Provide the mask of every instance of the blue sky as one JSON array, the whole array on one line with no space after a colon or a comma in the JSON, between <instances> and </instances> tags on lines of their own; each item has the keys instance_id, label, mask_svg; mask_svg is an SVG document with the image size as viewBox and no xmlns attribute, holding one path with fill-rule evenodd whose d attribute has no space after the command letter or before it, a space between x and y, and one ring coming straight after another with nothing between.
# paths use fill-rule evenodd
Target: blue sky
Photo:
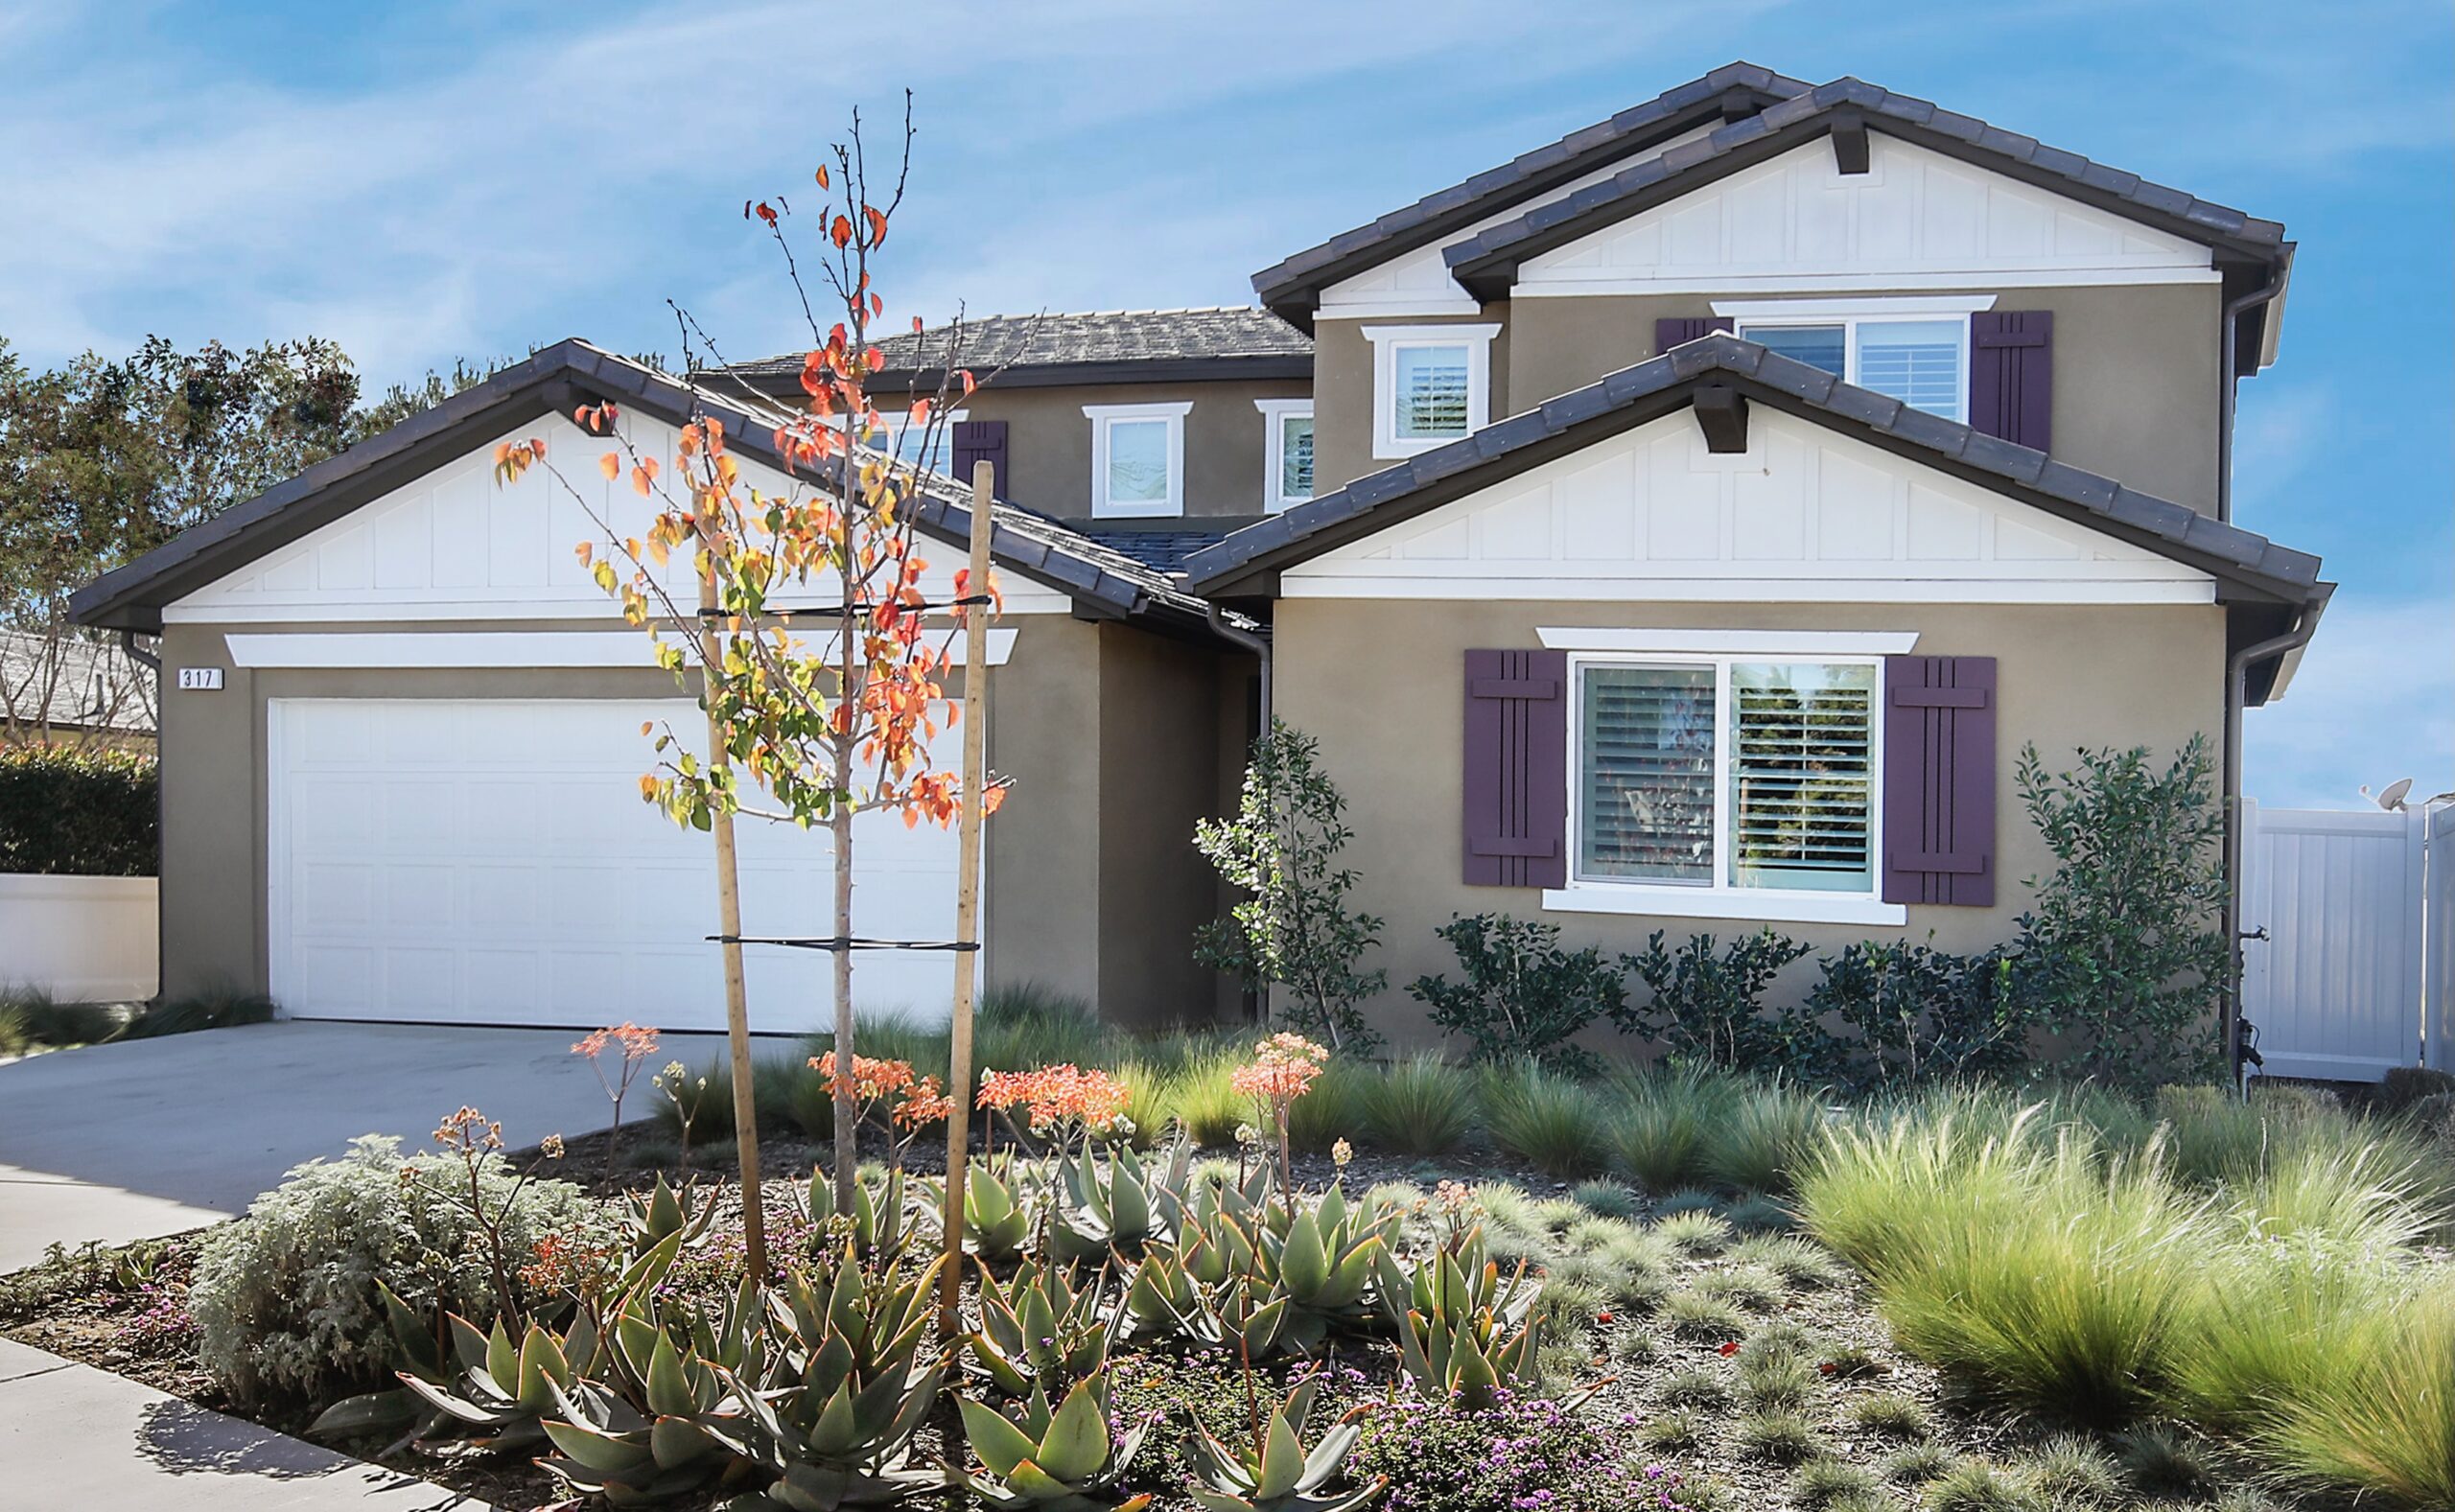
<instances>
[{"instance_id":1,"label":"blue sky","mask_svg":"<svg viewBox=\"0 0 2455 1512\"><path fill-rule=\"evenodd\" d=\"M887 128L906 85L919 96L913 201L898 223L880 287L900 314L1250 303L1249 274L1280 257L1736 58L1816 81L1852 73L2284 223L2301 244L2280 365L2242 388L2238 521L2325 558L2343 589L2289 698L2251 716L2250 792L2270 804L2351 805L2356 785L2415 775L2425 792L2455 787L2455 479L2449 352L2455 350L2455 12L2443 4L1844 3L1657 0L1583 6L1422 0L1201 4L1071 0L899 7L473 3L425 6L0 3L0 54L12 61L0 124L0 334L35 362L124 348L154 331L187 344L318 334L339 339L379 384L576 335L631 351L674 347L667 297L690 307L734 357L803 346L775 261L738 215L744 198L797 191L855 101Z\"/></svg>"}]
</instances>

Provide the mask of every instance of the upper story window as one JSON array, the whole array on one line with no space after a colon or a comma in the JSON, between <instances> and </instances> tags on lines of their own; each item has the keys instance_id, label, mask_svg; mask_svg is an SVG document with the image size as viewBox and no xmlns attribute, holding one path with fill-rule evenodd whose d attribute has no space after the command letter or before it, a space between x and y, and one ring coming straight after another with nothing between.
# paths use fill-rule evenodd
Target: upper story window
<instances>
[{"instance_id":1,"label":"upper story window","mask_svg":"<svg viewBox=\"0 0 2455 1512\"><path fill-rule=\"evenodd\" d=\"M955 410L937 415L934 424L914 425L905 414L891 415L881 412L874 420L862 443L889 454L900 464L942 475L947 472L954 425L969 419L968 411Z\"/></svg>"},{"instance_id":2,"label":"upper story window","mask_svg":"<svg viewBox=\"0 0 2455 1512\"><path fill-rule=\"evenodd\" d=\"M1966 421L1969 411L1970 314L1993 307L1994 296L1910 297L1817 301L1717 301L1714 313L1733 318L1737 336L1825 370L1848 383L1896 398L1912 407L1955 421Z\"/></svg>"},{"instance_id":3,"label":"upper story window","mask_svg":"<svg viewBox=\"0 0 2455 1512\"><path fill-rule=\"evenodd\" d=\"M1274 514L1311 499L1314 492L1314 411L1311 398L1259 399L1254 402L1263 418L1266 431L1266 449L1263 502L1265 511Z\"/></svg>"},{"instance_id":4,"label":"upper story window","mask_svg":"<svg viewBox=\"0 0 2455 1512\"><path fill-rule=\"evenodd\" d=\"M1877 665L1874 660L1774 661L1751 657L1581 658L1573 663L1576 705L1574 878L1579 884L1696 888L1721 893L1772 890L1871 898L1875 893L1878 783Z\"/></svg>"},{"instance_id":5,"label":"upper story window","mask_svg":"<svg viewBox=\"0 0 2455 1512\"><path fill-rule=\"evenodd\" d=\"M1361 331L1374 348L1374 457L1386 459L1410 456L1466 436L1489 422L1489 342L1501 328L1496 324L1443 324L1419 326L1365 326Z\"/></svg>"},{"instance_id":6,"label":"upper story window","mask_svg":"<svg viewBox=\"0 0 2455 1512\"><path fill-rule=\"evenodd\" d=\"M1082 407L1092 427L1091 514L1095 517L1176 516L1183 514L1184 428L1191 402Z\"/></svg>"}]
</instances>

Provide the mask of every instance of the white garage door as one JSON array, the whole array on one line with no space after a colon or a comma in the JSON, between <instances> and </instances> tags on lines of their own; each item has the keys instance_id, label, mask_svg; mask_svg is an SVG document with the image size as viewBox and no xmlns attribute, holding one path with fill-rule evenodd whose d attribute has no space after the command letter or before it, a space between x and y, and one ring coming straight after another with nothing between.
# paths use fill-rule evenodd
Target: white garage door
<instances>
[{"instance_id":1,"label":"white garage door","mask_svg":"<svg viewBox=\"0 0 2455 1512\"><path fill-rule=\"evenodd\" d=\"M641 723L667 719L687 736L699 715L688 702L288 699L270 701L269 866L271 992L288 1012L304 1017L592 1027L627 1019L669 1029L721 1029L725 1016L713 879L713 842L642 801L637 781L655 762ZM877 813L856 823L855 934L938 942L953 938L955 836ZM738 825L745 934L815 936L831 933L831 846L826 833L743 819ZM829 957L817 952L754 946L745 951L754 1031L811 1031L832 1014ZM861 952L854 957L857 1003L944 1020L954 960L946 952Z\"/></svg>"}]
</instances>

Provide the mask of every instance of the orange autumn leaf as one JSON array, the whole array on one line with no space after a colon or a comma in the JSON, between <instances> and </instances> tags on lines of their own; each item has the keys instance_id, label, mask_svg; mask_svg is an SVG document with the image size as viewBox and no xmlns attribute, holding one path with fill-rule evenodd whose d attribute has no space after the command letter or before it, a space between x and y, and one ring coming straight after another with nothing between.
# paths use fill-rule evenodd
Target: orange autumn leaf
<instances>
[{"instance_id":1,"label":"orange autumn leaf","mask_svg":"<svg viewBox=\"0 0 2455 1512\"><path fill-rule=\"evenodd\" d=\"M882 212L872 206L865 205L861 208L868 223L871 246L875 247L882 244L887 230L887 218Z\"/></svg>"},{"instance_id":2,"label":"orange autumn leaf","mask_svg":"<svg viewBox=\"0 0 2455 1512\"><path fill-rule=\"evenodd\" d=\"M600 457L599 468L603 477L609 481L617 477L620 471L620 462L618 454L610 452Z\"/></svg>"},{"instance_id":3,"label":"orange autumn leaf","mask_svg":"<svg viewBox=\"0 0 2455 1512\"><path fill-rule=\"evenodd\" d=\"M815 172L815 180L818 186L823 189L830 187L830 174L828 168L822 163Z\"/></svg>"},{"instance_id":4,"label":"orange autumn leaf","mask_svg":"<svg viewBox=\"0 0 2455 1512\"><path fill-rule=\"evenodd\" d=\"M830 231L830 237L834 244L839 248L847 246L853 238L853 225L848 217L837 215Z\"/></svg>"}]
</instances>

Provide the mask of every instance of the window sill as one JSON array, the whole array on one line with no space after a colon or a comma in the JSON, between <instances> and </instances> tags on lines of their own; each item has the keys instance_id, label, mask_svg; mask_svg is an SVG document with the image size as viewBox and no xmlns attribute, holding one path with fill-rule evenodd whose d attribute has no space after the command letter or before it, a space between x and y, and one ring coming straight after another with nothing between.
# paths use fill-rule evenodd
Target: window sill
<instances>
[{"instance_id":1,"label":"window sill","mask_svg":"<svg viewBox=\"0 0 2455 1512\"><path fill-rule=\"evenodd\" d=\"M1095 500L1092 504L1090 517L1094 519L1181 518L1183 511L1181 503L1174 501L1145 502L1112 502Z\"/></svg>"},{"instance_id":2,"label":"window sill","mask_svg":"<svg viewBox=\"0 0 2455 1512\"><path fill-rule=\"evenodd\" d=\"M1548 911L1678 918L1742 919L1774 922L1898 925L1906 923L1906 906L1866 897L1788 894L1776 891L1745 892L1626 885L1589 884L1543 891L1541 906Z\"/></svg>"}]
</instances>

